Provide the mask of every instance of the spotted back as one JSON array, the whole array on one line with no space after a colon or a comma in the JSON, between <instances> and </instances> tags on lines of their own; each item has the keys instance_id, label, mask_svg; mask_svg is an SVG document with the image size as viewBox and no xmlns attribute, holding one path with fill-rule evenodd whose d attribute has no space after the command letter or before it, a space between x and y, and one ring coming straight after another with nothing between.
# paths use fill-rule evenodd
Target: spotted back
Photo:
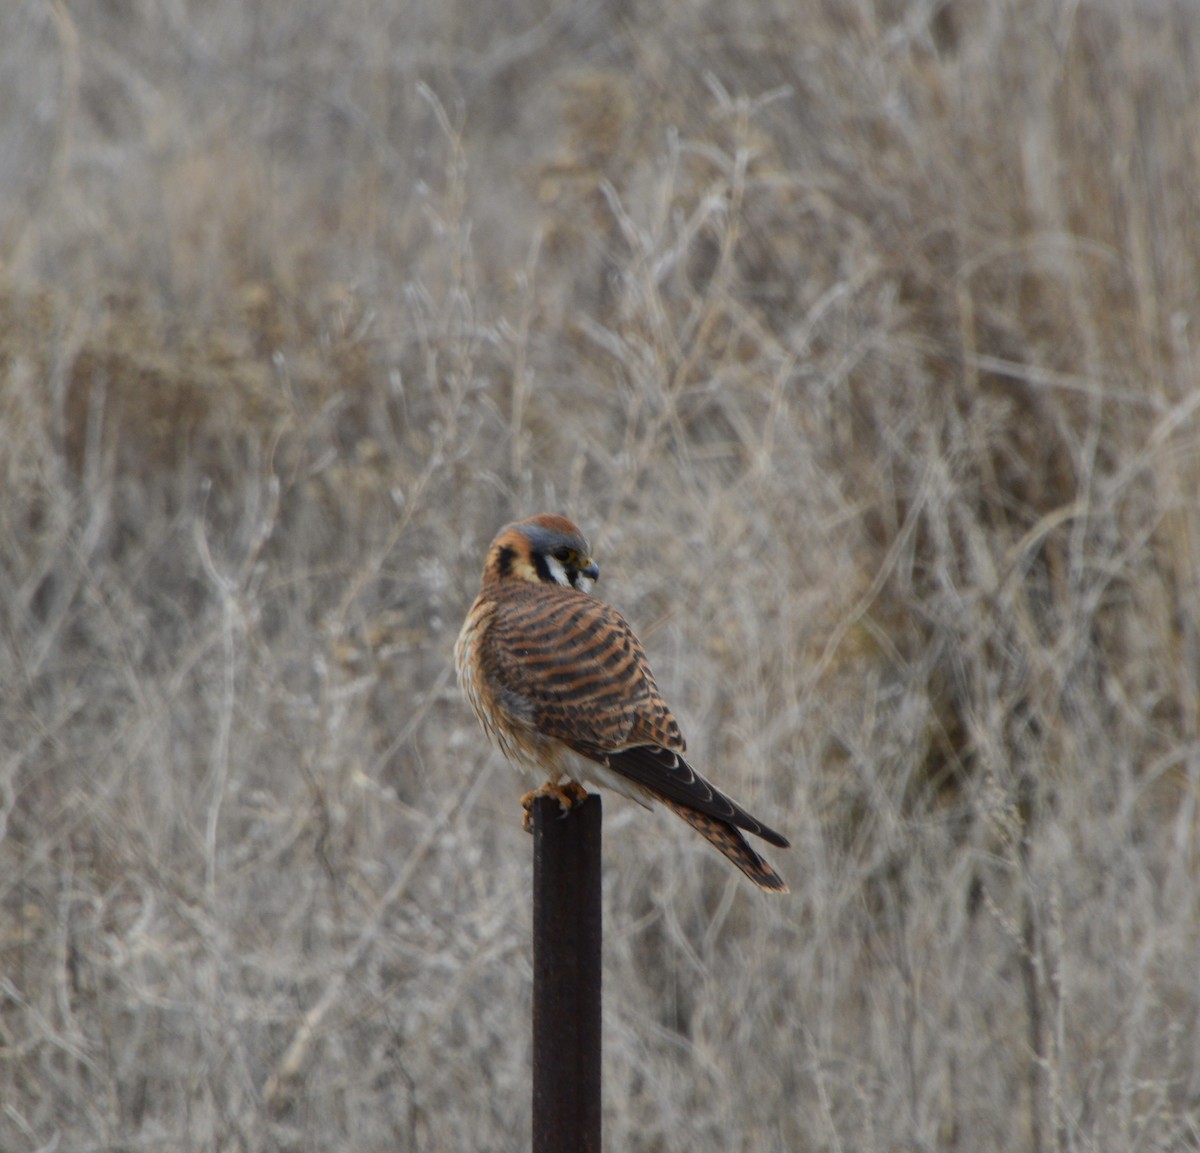
<instances>
[{"instance_id":1,"label":"spotted back","mask_svg":"<svg viewBox=\"0 0 1200 1153\"><path fill-rule=\"evenodd\" d=\"M684 752L685 744L677 723L659 692L642 646L623 616L608 604L570 588L501 581L491 588L494 610L479 653L481 675L494 686L496 703L520 722L530 723L542 734L559 740L583 755L599 760L618 750L647 743Z\"/></svg>"}]
</instances>

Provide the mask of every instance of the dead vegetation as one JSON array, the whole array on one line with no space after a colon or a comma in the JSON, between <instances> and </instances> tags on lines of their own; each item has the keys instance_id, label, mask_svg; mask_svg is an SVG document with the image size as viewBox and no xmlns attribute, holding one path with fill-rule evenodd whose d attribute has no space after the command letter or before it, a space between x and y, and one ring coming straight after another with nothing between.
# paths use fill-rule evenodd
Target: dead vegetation
<instances>
[{"instance_id":1,"label":"dead vegetation","mask_svg":"<svg viewBox=\"0 0 1200 1153\"><path fill-rule=\"evenodd\" d=\"M1200 31L1184 1L1053 3L502 5L273 3L28 3L0 14L0 481L0 1148L517 1149L528 1147L529 845L519 828L515 783L488 752L453 687L449 653L491 533L506 518L552 507L583 524L605 569L601 591L635 621L702 766L791 837L788 901L764 901L675 822L606 803L606 1129L609 1148L635 1150L1180 1150L1200 1142L1197 801L1200 778L1198 223Z\"/></svg>"}]
</instances>

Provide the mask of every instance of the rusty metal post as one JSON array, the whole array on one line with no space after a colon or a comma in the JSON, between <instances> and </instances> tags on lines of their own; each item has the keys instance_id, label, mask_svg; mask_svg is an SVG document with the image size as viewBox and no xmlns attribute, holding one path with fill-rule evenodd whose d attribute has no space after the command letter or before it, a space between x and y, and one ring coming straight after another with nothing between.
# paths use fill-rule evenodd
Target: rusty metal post
<instances>
[{"instance_id":1,"label":"rusty metal post","mask_svg":"<svg viewBox=\"0 0 1200 1153\"><path fill-rule=\"evenodd\" d=\"M600 796L593 795L565 815L556 799L541 796L534 802L532 1153L601 1153L601 841L602 807Z\"/></svg>"}]
</instances>

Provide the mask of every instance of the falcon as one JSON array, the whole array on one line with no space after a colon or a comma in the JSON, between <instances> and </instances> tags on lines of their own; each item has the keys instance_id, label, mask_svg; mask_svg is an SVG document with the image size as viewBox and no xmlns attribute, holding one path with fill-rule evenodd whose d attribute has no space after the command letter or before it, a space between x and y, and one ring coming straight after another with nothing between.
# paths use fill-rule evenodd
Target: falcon
<instances>
[{"instance_id":1,"label":"falcon","mask_svg":"<svg viewBox=\"0 0 1200 1153\"><path fill-rule=\"evenodd\" d=\"M790 843L709 783L685 760L686 745L677 722L658 689L642 646L622 613L590 594L600 573L581 530L562 515L542 514L504 526L489 546L479 591L454 647L458 682L487 736L511 762L546 782L522 798L528 826L531 803L540 795L554 796L565 812L588 796L584 782L613 790L648 807L659 802L682 818L763 890L787 892L786 883L744 838L746 831L777 847Z\"/></svg>"}]
</instances>

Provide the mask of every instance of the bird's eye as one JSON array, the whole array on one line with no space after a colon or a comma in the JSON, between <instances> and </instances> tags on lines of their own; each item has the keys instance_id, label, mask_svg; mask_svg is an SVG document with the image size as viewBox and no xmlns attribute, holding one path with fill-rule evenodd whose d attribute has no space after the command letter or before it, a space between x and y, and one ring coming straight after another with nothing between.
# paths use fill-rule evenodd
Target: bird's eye
<instances>
[{"instance_id":1,"label":"bird's eye","mask_svg":"<svg viewBox=\"0 0 1200 1153\"><path fill-rule=\"evenodd\" d=\"M552 556L561 563L568 563L572 557L572 553L570 549L563 547L553 550Z\"/></svg>"}]
</instances>

